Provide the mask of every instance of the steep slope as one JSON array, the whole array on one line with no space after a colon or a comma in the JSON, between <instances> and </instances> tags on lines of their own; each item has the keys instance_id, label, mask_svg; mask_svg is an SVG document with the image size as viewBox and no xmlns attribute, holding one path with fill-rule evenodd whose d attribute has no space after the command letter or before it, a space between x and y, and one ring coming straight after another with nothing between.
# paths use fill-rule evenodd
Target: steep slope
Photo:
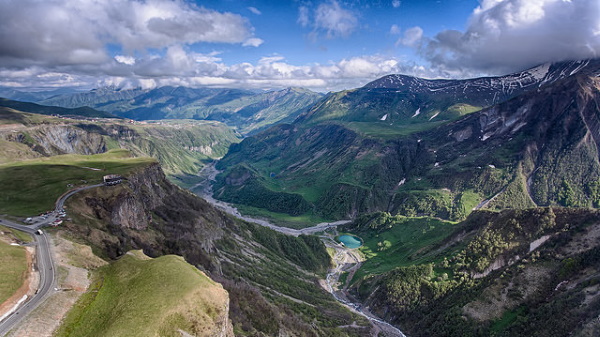
<instances>
[{"instance_id":1,"label":"steep slope","mask_svg":"<svg viewBox=\"0 0 600 337\"><path fill-rule=\"evenodd\" d=\"M67 107L75 107L86 105L121 116L138 120L165 119L191 119L220 121L239 130L243 133L249 133L284 120L291 121L322 97L322 95L305 89L291 88L278 91L266 92L260 92L247 90L202 88L196 89L181 87L162 87L157 89L147 90L137 89L123 90L116 88L105 88L93 90L89 92L56 96L43 101L44 104Z\"/></svg>"},{"instance_id":2,"label":"steep slope","mask_svg":"<svg viewBox=\"0 0 600 337\"><path fill-rule=\"evenodd\" d=\"M142 254L129 253L118 260L95 271L95 285L84 296L69 314L55 336L173 336L186 334L209 337L233 337L233 330L228 317L229 297L221 285L213 281L197 269L187 263L179 256L167 255L152 259Z\"/></svg>"},{"instance_id":3,"label":"steep slope","mask_svg":"<svg viewBox=\"0 0 600 337\"><path fill-rule=\"evenodd\" d=\"M230 317L233 322L235 334L241 336L269 336L278 335L311 336L324 335L328 336L367 335L370 328L367 323L340 306L317 282L317 275L322 275L329 265L329 257L319 238L310 236L290 237L231 218L196 196L169 183L158 165L153 165L128 177L127 183L111 187L82 192L69 200L66 206L72 219L60 226L71 236L87 242L109 259L117 258L132 249L143 249L146 254L153 257L169 254L181 255L188 262L206 272L210 277L223 285L230 295ZM354 320L358 323L358 327L351 325Z\"/></svg>"},{"instance_id":4,"label":"steep slope","mask_svg":"<svg viewBox=\"0 0 600 337\"><path fill-rule=\"evenodd\" d=\"M597 317L600 304L598 285L600 278L600 247L597 239L600 234L599 214L597 210L556 208L539 208L524 210L507 210L500 212L476 211L462 223L457 225L454 233L436 244L408 249L407 254L414 262L386 272L353 280L352 292L374 311L400 326L412 336L595 336L599 327ZM368 221L358 222L345 229L355 232L384 237L397 226L403 226L402 222L386 221L380 225L376 217Z\"/></svg>"},{"instance_id":5,"label":"steep slope","mask_svg":"<svg viewBox=\"0 0 600 337\"><path fill-rule=\"evenodd\" d=\"M193 121L189 120L129 123L113 119L107 120L84 121L67 118L50 117L18 111L7 108L0 108L0 143L4 145L0 150L0 163L22 159L63 154L92 154L103 153L111 149L120 148L130 150L135 156L150 156L158 159L164 167L168 174L175 178L181 178L186 175L194 175L202 167L204 162L223 156L231 143L239 142L239 138L230 128L218 122L210 121Z\"/></svg>"},{"instance_id":6,"label":"steep slope","mask_svg":"<svg viewBox=\"0 0 600 337\"><path fill-rule=\"evenodd\" d=\"M335 218L353 217L363 212L384 211L407 215L429 215L449 219L462 219L475 207L499 208L524 208L539 205L597 206L600 166L598 162L598 127L600 92L599 85L600 61L581 62L579 71L562 68L565 78L550 77L549 83L526 92L510 100L442 125L419 132L412 131L390 137L373 137L355 130L344 121L326 120L316 124L307 119L318 107L298 119L294 124L277 126L233 146L217 167L225 171L217 180L216 197L229 201L248 204L255 207L269 208L268 203L261 196L272 194L291 200L300 197L308 204L300 209L278 208L270 211L294 214L313 207L323 215Z\"/></svg>"},{"instance_id":7,"label":"steep slope","mask_svg":"<svg viewBox=\"0 0 600 337\"><path fill-rule=\"evenodd\" d=\"M65 206L69 215L56 230L71 239L91 245L95 253L109 260L118 259L131 249L143 249L145 253L153 257L171 254L183 256L187 262L202 270L214 280L222 284L230 294L230 314L237 336L263 336L284 335L307 336L367 336L371 327L368 322L353 314L334 300L318 283L329 266L330 258L319 238L312 236L291 237L260 227L239 221L219 211L203 200L169 182L158 163L150 158L123 158L127 151L119 150L94 156L64 155L5 164L0 167L0 182L3 187L3 197L0 204L3 213L12 216L29 216L54 208L54 201L62 194L76 186L100 183L104 174L119 174L126 179L119 185L98 187L81 192L70 198ZM139 311L149 310L141 318L156 315L164 306L141 306L126 299L135 294L148 296L147 288L127 292L126 298L114 293L116 284L131 287L150 280L142 275L161 266L138 266L141 274L133 280L105 279L105 289L89 295L102 297L90 307L118 318L114 326L98 323L98 335L128 328L120 322L128 314L118 309L123 307ZM166 316L168 328L176 326L187 332L189 327L186 315ZM114 296L120 297L120 306L110 311ZM73 326L85 335L87 327L75 322ZM135 270L132 266L124 266L125 270ZM163 284L164 278L155 281Z\"/></svg>"},{"instance_id":8,"label":"steep slope","mask_svg":"<svg viewBox=\"0 0 600 337\"><path fill-rule=\"evenodd\" d=\"M344 122L352 129L375 136L379 133L391 132L398 134L429 128L489 106L497 104L539 87L551 84L566 77L597 67L599 61L579 61L542 65L522 72L499 77L492 77L463 80L429 80L401 75L390 75L374 81L361 88L332 94L328 99L315 106L307 113L300 116L299 121L311 124L326 121Z\"/></svg>"}]
</instances>

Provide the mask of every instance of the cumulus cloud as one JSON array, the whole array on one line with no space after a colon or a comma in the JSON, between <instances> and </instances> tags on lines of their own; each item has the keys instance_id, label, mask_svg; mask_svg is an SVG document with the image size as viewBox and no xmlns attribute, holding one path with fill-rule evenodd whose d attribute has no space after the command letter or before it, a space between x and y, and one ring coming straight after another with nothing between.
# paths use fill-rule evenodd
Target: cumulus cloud
<instances>
[{"instance_id":1,"label":"cumulus cloud","mask_svg":"<svg viewBox=\"0 0 600 337\"><path fill-rule=\"evenodd\" d=\"M297 21L302 27L312 27L311 36L315 37L323 34L329 39L341 37L345 38L351 35L357 29L359 20L357 14L350 10L342 7L336 0L333 0L319 4L316 8L312 9L306 6L299 6L299 15Z\"/></svg>"},{"instance_id":2,"label":"cumulus cloud","mask_svg":"<svg viewBox=\"0 0 600 337\"><path fill-rule=\"evenodd\" d=\"M421 52L433 66L450 71L477 71L489 73L504 73L519 70L542 63L576 59L594 58L600 56L600 0L483 0L470 17L466 31L445 30L428 40L422 47Z\"/></svg>"},{"instance_id":3,"label":"cumulus cloud","mask_svg":"<svg viewBox=\"0 0 600 337\"><path fill-rule=\"evenodd\" d=\"M291 64L281 55L265 56L254 64L246 62L230 65L225 64L217 53L203 54L193 52L181 45L175 45L168 48L164 55L149 54L139 58L123 57L115 57L113 62L99 70L95 68L94 72L73 72L70 68L49 72L37 66L16 70L0 69L0 86L25 87L40 87L81 86L89 88L110 85L126 88L140 87L145 88L153 88L167 85L197 87L202 86L252 88L280 88L290 86L300 86L322 91L332 91L361 86L379 77L392 73L401 73L428 76L432 75L427 69L406 63L396 58L377 55L370 55L350 58L326 64L313 64L297 65Z\"/></svg>"},{"instance_id":4,"label":"cumulus cloud","mask_svg":"<svg viewBox=\"0 0 600 337\"><path fill-rule=\"evenodd\" d=\"M127 52L142 51L152 48L164 48L177 44L190 44L202 42L243 43L250 41L250 45L258 45L258 39L253 37L253 29L246 19L236 14L211 10L179 0L27 0L0 0L0 62L8 66L26 63L52 65L105 64L110 58L106 50L107 44L117 45Z\"/></svg>"},{"instance_id":5,"label":"cumulus cloud","mask_svg":"<svg viewBox=\"0 0 600 337\"><path fill-rule=\"evenodd\" d=\"M395 9L396 8L400 7L401 3L401 1L399 0L394 0L392 1L392 5Z\"/></svg>"},{"instance_id":6,"label":"cumulus cloud","mask_svg":"<svg viewBox=\"0 0 600 337\"><path fill-rule=\"evenodd\" d=\"M408 29L405 31L403 37L401 38L397 41L397 45L400 44L405 45L403 46L415 47L419 46L422 40L423 36L423 29L417 26Z\"/></svg>"},{"instance_id":7,"label":"cumulus cloud","mask_svg":"<svg viewBox=\"0 0 600 337\"><path fill-rule=\"evenodd\" d=\"M399 35L401 32L401 30L399 26L395 24L393 24L390 28L389 34L390 33L392 35Z\"/></svg>"}]
</instances>

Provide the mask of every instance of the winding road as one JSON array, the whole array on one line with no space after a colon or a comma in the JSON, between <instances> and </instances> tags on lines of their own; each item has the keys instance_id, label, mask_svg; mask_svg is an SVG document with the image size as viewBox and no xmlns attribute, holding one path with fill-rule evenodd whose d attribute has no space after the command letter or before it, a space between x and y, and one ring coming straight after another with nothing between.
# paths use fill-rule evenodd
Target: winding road
<instances>
[{"instance_id":1,"label":"winding road","mask_svg":"<svg viewBox=\"0 0 600 337\"><path fill-rule=\"evenodd\" d=\"M40 281L38 289L36 293L18 306L0 322L0 336L4 336L30 313L36 308L55 290L56 278L54 263L50 249L50 245L48 237L44 231L37 232L41 227L48 226L55 220L60 218L59 212L63 209L65 201L74 194L84 190L104 186L104 183L82 187L69 191L58 198L55 204L55 210L49 214L46 218L40 217L36 217L33 224L30 226L21 225L6 219L0 219L0 225L15 229L29 234L33 237L36 247L36 263L40 277Z\"/></svg>"}]
</instances>

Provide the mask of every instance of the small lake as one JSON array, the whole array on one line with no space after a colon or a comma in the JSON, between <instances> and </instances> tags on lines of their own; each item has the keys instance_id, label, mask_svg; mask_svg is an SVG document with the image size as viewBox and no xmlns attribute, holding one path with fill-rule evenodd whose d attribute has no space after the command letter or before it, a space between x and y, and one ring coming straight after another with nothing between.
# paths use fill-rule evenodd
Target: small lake
<instances>
[{"instance_id":1,"label":"small lake","mask_svg":"<svg viewBox=\"0 0 600 337\"><path fill-rule=\"evenodd\" d=\"M362 242L360 238L356 236L350 235L342 235L337 238L338 240L339 241L345 245L345 247L352 249L361 247L362 246Z\"/></svg>"}]
</instances>

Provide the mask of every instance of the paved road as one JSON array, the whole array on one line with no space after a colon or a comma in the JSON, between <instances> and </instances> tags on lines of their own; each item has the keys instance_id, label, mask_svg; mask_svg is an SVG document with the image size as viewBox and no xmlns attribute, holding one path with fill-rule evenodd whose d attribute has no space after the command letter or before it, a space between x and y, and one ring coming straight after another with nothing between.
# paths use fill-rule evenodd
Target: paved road
<instances>
[{"instance_id":1,"label":"paved road","mask_svg":"<svg viewBox=\"0 0 600 337\"><path fill-rule=\"evenodd\" d=\"M6 317L0 324L0 336L4 336L15 326L20 322L32 311L40 305L51 292L55 290L56 279L55 268L50 249L48 237L43 230L41 235L36 231L42 227L51 224L54 220L59 218L58 212L62 210L67 199L74 194L87 189L103 186L105 184L98 184L75 189L66 193L59 198L55 205L55 210L45 219L38 217L36 221L30 226L21 225L5 219L0 219L0 225L2 225L28 233L33 237L37 247L36 252L36 257L37 267L40 274L40 282L38 290L35 295L28 299L22 304L11 314Z\"/></svg>"}]
</instances>

